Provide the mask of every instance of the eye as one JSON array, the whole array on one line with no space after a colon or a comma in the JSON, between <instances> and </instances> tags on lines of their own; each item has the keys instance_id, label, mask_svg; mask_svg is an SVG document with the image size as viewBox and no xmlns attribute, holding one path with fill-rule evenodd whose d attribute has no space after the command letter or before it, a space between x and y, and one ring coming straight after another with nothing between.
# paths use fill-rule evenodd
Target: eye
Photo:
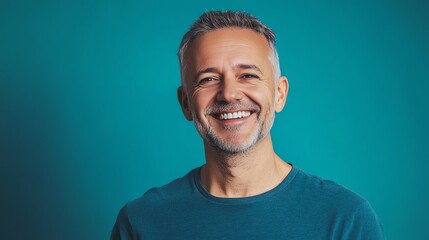
<instances>
[{"instance_id":1,"label":"eye","mask_svg":"<svg viewBox=\"0 0 429 240\"><path fill-rule=\"evenodd\" d=\"M212 77L206 77L208 78L204 78L199 81L202 82L208 82L213 81L216 79Z\"/></svg>"},{"instance_id":2,"label":"eye","mask_svg":"<svg viewBox=\"0 0 429 240\"><path fill-rule=\"evenodd\" d=\"M247 79L260 78L256 75L252 74L244 74L240 77L244 79Z\"/></svg>"},{"instance_id":3,"label":"eye","mask_svg":"<svg viewBox=\"0 0 429 240\"><path fill-rule=\"evenodd\" d=\"M198 81L199 84L207 84L211 83L210 84L218 80L218 78L216 77L205 77Z\"/></svg>"}]
</instances>

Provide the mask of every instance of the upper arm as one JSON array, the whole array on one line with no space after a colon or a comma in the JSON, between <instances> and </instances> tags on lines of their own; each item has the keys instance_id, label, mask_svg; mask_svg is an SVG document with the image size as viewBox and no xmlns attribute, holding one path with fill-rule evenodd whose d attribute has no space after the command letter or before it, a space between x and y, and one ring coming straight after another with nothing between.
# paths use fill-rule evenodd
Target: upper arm
<instances>
[{"instance_id":1,"label":"upper arm","mask_svg":"<svg viewBox=\"0 0 429 240\"><path fill-rule=\"evenodd\" d=\"M375 212L367 201L363 201L360 206L356 210L353 215L348 229L349 229L348 233L343 236L342 239L364 239L373 240L371 239L378 240L385 239L385 236L382 224Z\"/></svg>"},{"instance_id":2,"label":"upper arm","mask_svg":"<svg viewBox=\"0 0 429 240\"><path fill-rule=\"evenodd\" d=\"M134 239L133 234L133 232L131 224L129 220L127 209L127 205L125 205L120 211L117 217L116 221L112 230L110 239L113 240L130 240Z\"/></svg>"}]
</instances>

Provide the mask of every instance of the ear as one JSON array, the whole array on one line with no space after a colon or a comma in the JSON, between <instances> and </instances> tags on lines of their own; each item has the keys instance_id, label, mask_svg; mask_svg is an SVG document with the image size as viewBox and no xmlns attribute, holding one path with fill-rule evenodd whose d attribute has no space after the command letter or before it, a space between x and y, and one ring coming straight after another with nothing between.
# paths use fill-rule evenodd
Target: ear
<instances>
[{"instance_id":1,"label":"ear","mask_svg":"<svg viewBox=\"0 0 429 240\"><path fill-rule=\"evenodd\" d=\"M276 113L277 112L281 112L285 105L287 97L287 95L289 87L287 78L284 76L283 76L278 79L278 80L276 88L276 97L274 105Z\"/></svg>"},{"instance_id":2,"label":"ear","mask_svg":"<svg viewBox=\"0 0 429 240\"><path fill-rule=\"evenodd\" d=\"M189 108L189 103L187 95L183 88L183 86L180 86L177 90L177 95L179 103L181 106L182 111L185 117L188 121L192 121L193 120L191 112Z\"/></svg>"}]
</instances>

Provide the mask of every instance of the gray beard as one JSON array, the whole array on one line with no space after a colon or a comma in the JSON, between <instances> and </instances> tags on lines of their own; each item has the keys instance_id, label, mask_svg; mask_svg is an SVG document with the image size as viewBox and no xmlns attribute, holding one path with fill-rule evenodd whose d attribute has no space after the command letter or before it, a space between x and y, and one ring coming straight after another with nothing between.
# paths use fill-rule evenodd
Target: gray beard
<instances>
[{"instance_id":1,"label":"gray beard","mask_svg":"<svg viewBox=\"0 0 429 240\"><path fill-rule=\"evenodd\" d=\"M267 136L273 126L275 115L273 110L272 115L271 119L267 122L261 121L263 120L258 120L258 124L250 137L246 142L234 143L227 139L223 139L218 136L210 125L202 125L200 121L194 121L195 126L200 135L204 141L217 150L224 153L229 154L241 154L246 152L251 149L254 145ZM224 130L233 132L235 131L239 131L239 127L231 127L225 126ZM233 135L230 139L234 139Z\"/></svg>"}]
</instances>

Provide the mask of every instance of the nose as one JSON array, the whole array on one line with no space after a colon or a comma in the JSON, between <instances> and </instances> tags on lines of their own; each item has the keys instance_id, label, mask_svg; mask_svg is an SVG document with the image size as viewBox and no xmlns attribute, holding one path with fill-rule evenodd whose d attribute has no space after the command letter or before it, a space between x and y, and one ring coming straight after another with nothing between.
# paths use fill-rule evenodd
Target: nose
<instances>
[{"instance_id":1,"label":"nose","mask_svg":"<svg viewBox=\"0 0 429 240\"><path fill-rule=\"evenodd\" d=\"M243 97L243 93L240 88L239 83L235 77L236 76L231 76L229 77L225 77L220 85L217 96L217 100L220 101L229 102L233 102L241 100Z\"/></svg>"}]
</instances>

